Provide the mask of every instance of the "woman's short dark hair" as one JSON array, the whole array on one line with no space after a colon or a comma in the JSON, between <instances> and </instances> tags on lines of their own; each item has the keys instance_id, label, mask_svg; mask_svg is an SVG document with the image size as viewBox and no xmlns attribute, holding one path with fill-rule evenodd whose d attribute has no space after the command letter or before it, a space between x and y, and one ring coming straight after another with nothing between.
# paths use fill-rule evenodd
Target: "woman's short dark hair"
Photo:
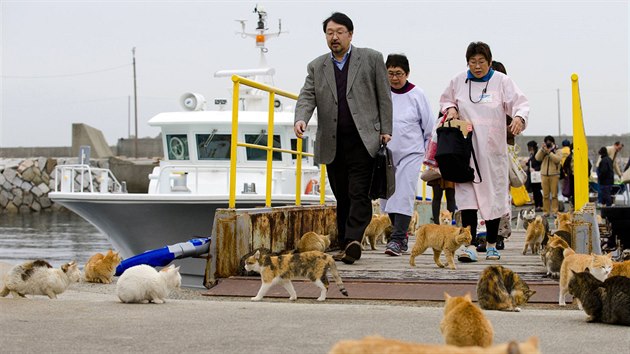
<instances>
[{"instance_id":1,"label":"woman's short dark hair","mask_svg":"<svg viewBox=\"0 0 630 354\"><path fill-rule=\"evenodd\" d=\"M332 21L341 25L345 26L349 32L353 32L353 23L351 19L346 15L342 13L338 12L334 12L330 17L323 21L323 31L326 32L326 29L328 22Z\"/></svg>"},{"instance_id":2,"label":"woman's short dark hair","mask_svg":"<svg viewBox=\"0 0 630 354\"><path fill-rule=\"evenodd\" d=\"M552 136L548 135L550 136L546 136L544 139L544 142L551 142L555 144L555 140Z\"/></svg>"},{"instance_id":3,"label":"woman's short dark hair","mask_svg":"<svg viewBox=\"0 0 630 354\"><path fill-rule=\"evenodd\" d=\"M492 61L492 66L491 64L492 69L493 69L507 75L507 72L505 66L500 62L496 61Z\"/></svg>"},{"instance_id":4,"label":"woman's short dark hair","mask_svg":"<svg viewBox=\"0 0 630 354\"><path fill-rule=\"evenodd\" d=\"M471 42L468 47L466 51L466 61L468 62L472 56L479 54L485 57L488 62L492 62L492 54L490 48L486 43L482 42Z\"/></svg>"},{"instance_id":5,"label":"woman's short dark hair","mask_svg":"<svg viewBox=\"0 0 630 354\"><path fill-rule=\"evenodd\" d=\"M386 68L399 67L406 73L404 74L409 74L410 69L409 66L409 62L407 58L404 54L389 54L386 61Z\"/></svg>"},{"instance_id":6,"label":"woman's short dark hair","mask_svg":"<svg viewBox=\"0 0 630 354\"><path fill-rule=\"evenodd\" d=\"M528 148L532 148L537 150L537 148L538 146L536 141L534 140L532 140L527 143Z\"/></svg>"}]
</instances>

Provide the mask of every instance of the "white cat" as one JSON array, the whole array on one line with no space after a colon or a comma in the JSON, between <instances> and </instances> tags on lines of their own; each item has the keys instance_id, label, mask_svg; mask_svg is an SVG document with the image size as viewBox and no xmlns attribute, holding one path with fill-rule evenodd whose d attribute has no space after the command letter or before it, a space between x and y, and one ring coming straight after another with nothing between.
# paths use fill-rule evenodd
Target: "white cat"
<instances>
[{"instance_id":1,"label":"white cat","mask_svg":"<svg viewBox=\"0 0 630 354\"><path fill-rule=\"evenodd\" d=\"M179 267L174 267L174 265L164 268L159 272L152 267L147 265L137 265L126 270L119 278L117 284L117 294L121 302L128 303L146 303L153 302L157 304L164 303L170 289L180 288L181 284L181 276L179 273Z\"/></svg>"},{"instance_id":2,"label":"white cat","mask_svg":"<svg viewBox=\"0 0 630 354\"><path fill-rule=\"evenodd\" d=\"M81 273L75 261L62 265L60 269L55 269L47 262L43 260L29 261L15 266L6 274L4 287L0 292L0 296L4 297L11 293L14 298L25 297L25 295L46 295L52 299L56 299L58 294L62 293L68 288L71 283L78 282L81 277Z\"/></svg>"}]
</instances>

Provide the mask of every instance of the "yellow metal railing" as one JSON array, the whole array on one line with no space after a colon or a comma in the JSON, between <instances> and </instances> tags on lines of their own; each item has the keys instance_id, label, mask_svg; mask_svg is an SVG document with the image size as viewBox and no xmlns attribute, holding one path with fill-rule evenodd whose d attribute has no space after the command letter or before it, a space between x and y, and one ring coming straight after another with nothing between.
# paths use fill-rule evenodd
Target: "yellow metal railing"
<instances>
[{"instance_id":1,"label":"yellow metal railing","mask_svg":"<svg viewBox=\"0 0 630 354\"><path fill-rule=\"evenodd\" d=\"M590 172L588 169L588 148L583 121L580 95L579 90L578 75L574 73L571 75L572 87L572 99L573 121L573 142L574 184L574 210L580 210L589 200L589 178Z\"/></svg>"},{"instance_id":2,"label":"yellow metal railing","mask_svg":"<svg viewBox=\"0 0 630 354\"><path fill-rule=\"evenodd\" d=\"M296 186L295 191L296 197L295 205L301 205L301 196L302 160L303 156L315 156L311 153L306 153L302 152L302 146L303 142L301 138L297 139L296 150L291 150L276 148L273 147L274 112L275 94L292 99L297 100L298 96L292 93L245 78L234 74L232 78L233 83L232 118L231 151L230 165L229 208L234 208L236 204L236 165L237 160L236 149L238 146L263 150L267 150L266 167L266 193L265 206L271 207L272 168L272 160L273 152L289 153L297 156L296 161ZM267 137L267 146L244 143L238 141L238 109L240 84L252 87L269 93L269 99ZM325 198L325 177L326 169L323 163L320 167L320 204L324 204Z\"/></svg>"}]
</instances>

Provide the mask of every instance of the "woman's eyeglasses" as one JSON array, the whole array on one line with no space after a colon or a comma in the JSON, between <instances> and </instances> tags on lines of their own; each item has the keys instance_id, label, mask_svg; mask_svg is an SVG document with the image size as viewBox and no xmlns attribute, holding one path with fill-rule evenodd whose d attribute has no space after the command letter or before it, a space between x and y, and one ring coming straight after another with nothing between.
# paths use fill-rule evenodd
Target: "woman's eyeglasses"
<instances>
[{"instance_id":1,"label":"woman's eyeglasses","mask_svg":"<svg viewBox=\"0 0 630 354\"><path fill-rule=\"evenodd\" d=\"M405 72L399 71L394 72L390 72L388 71L387 75L391 78L395 77L400 78L404 76L405 76Z\"/></svg>"}]
</instances>

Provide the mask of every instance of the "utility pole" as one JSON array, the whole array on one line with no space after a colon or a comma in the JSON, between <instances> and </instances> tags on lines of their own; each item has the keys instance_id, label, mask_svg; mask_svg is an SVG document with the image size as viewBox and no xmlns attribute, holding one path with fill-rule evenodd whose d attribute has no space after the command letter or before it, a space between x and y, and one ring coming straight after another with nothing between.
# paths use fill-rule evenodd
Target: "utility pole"
<instances>
[{"instance_id":1,"label":"utility pole","mask_svg":"<svg viewBox=\"0 0 630 354\"><path fill-rule=\"evenodd\" d=\"M128 139L132 138L131 137L131 97L132 96L128 95Z\"/></svg>"},{"instance_id":2,"label":"utility pole","mask_svg":"<svg viewBox=\"0 0 630 354\"><path fill-rule=\"evenodd\" d=\"M136 74L136 68L135 51L135 47L132 48L133 62L133 72L134 94L134 111L135 129L134 150L134 154L135 158L138 158L138 130L137 107L137 97Z\"/></svg>"},{"instance_id":3,"label":"utility pole","mask_svg":"<svg viewBox=\"0 0 630 354\"><path fill-rule=\"evenodd\" d=\"M560 98L559 87L557 90L557 103L558 109L557 107L558 117L558 136L560 139L561 133L561 122L560 103Z\"/></svg>"}]
</instances>

